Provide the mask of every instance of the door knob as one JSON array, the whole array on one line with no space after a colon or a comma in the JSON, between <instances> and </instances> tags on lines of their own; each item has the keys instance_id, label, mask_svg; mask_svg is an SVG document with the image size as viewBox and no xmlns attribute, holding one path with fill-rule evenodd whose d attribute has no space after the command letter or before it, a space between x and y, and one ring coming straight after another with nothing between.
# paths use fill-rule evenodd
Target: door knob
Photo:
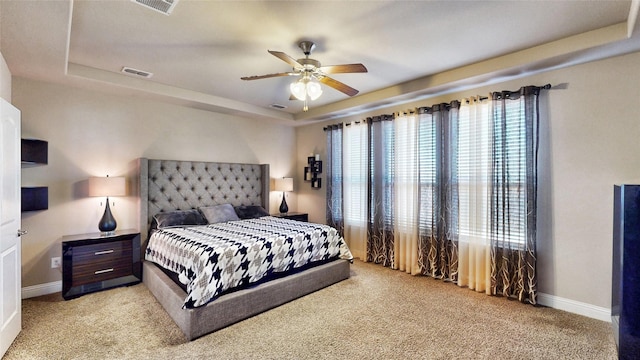
<instances>
[{"instance_id":1,"label":"door knob","mask_svg":"<svg viewBox=\"0 0 640 360\"><path fill-rule=\"evenodd\" d=\"M19 237L23 235L27 234L27 232L29 231L25 230L18 229L17 234L18 238Z\"/></svg>"}]
</instances>

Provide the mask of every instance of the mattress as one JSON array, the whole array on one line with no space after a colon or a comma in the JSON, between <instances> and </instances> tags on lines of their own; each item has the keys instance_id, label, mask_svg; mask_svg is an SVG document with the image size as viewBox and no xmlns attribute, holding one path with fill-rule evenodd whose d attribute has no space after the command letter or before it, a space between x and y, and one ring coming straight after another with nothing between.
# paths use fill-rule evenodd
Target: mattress
<instances>
[{"instance_id":1,"label":"mattress","mask_svg":"<svg viewBox=\"0 0 640 360\"><path fill-rule=\"evenodd\" d=\"M206 304L227 291L259 282L264 279L279 273L284 273L303 268L315 263L323 263L329 260L338 258L350 260L353 258L343 238L330 226L267 216L259 218L205 225L164 229L154 231L149 240L145 254L145 258L178 275L178 279L186 288L187 295L182 308L195 308Z\"/></svg>"}]
</instances>

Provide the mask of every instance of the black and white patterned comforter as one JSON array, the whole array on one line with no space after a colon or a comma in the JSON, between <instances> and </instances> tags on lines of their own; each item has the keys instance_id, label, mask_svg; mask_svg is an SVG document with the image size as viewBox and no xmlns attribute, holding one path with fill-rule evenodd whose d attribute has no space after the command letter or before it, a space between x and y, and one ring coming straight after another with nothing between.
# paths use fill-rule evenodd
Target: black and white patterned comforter
<instances>
[{"instance_id":1,"label":"black and white patterned comforter","mask_svg":"<svg viewBox=\"0 0 640 360\"><path fill-rule=\"evenodd\" d=\"M177 274L181 282L186 285L187 293L183 308L191 308L203 305L214 299L226 290L256 282L274 273L280 273L299 268L313 262L332 259L338 257L349 260L353 258L345 242L335 229L326 225L302 222L266 216L261 218L181 228L164 229L154 232L149 240L145 255L146 260L152 261Z\"/></svg>"}]
</instances>

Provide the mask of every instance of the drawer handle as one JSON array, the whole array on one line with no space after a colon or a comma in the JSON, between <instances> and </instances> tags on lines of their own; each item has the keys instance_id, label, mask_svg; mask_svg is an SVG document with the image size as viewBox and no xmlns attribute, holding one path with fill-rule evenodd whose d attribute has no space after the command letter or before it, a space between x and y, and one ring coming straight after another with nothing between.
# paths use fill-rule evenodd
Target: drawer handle
<instances>
[{"instance_id":1,"label":"drawer handle","mask_svg":"<svg viewBox=\"0 0 640 360\"><path fill-rule=\"evenodd\" d=\"M112 253L115 251L113 249L109 249L111 250L99 251L95 252L94 255L102 255Z\"/></svg>"},{"instance_id":2,"label":"drawer handle","mask_svg":"<svg viewBox=\"0 0 640 360\"><path fill-rule=\"evenodd\" d=\"M113 267L108 269L100 270L94 272L95 275L106 273L114 271Z\"/></svg>"}]
</instances>

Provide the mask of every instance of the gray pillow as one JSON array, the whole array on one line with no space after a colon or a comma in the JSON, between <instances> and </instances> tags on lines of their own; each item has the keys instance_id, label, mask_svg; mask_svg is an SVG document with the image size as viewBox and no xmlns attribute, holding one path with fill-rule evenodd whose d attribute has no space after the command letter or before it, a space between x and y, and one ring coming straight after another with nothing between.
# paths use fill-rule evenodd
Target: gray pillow
<instances>
[{"instance_id":1,"label":"gray pillow","mask_svg":"<svg viewBox=\"0 0 640 360\"><path fill-rule=\"evenodd\" d=\"M210 224L218 223L223 222L240 220L231 204L223 204L214 206L200 207L199 209Z\"/></svg>"},{"instance_id":2,"label":"gray pillow","mask_svg":"<svg viewBox=\"0 0 640 360\"><path fill-rule=\"evenodd\" d=\"M257 218L271 215L261 206L237 206L233 208L240 219L250 219Z\"/></svg>"},{"instance_id":3,"label":"gray pillow","mask_svg":"<svg viewBox=\"0 0 640 360\"><path fill-rule=\"evenodd\" d=\"M206 225L207 221L199 211L195 209L191 210L175 211L155 214L154 218L158 229L162 229L176 227L181 227L199 225Z\"/></svg>"}]
</instances>

